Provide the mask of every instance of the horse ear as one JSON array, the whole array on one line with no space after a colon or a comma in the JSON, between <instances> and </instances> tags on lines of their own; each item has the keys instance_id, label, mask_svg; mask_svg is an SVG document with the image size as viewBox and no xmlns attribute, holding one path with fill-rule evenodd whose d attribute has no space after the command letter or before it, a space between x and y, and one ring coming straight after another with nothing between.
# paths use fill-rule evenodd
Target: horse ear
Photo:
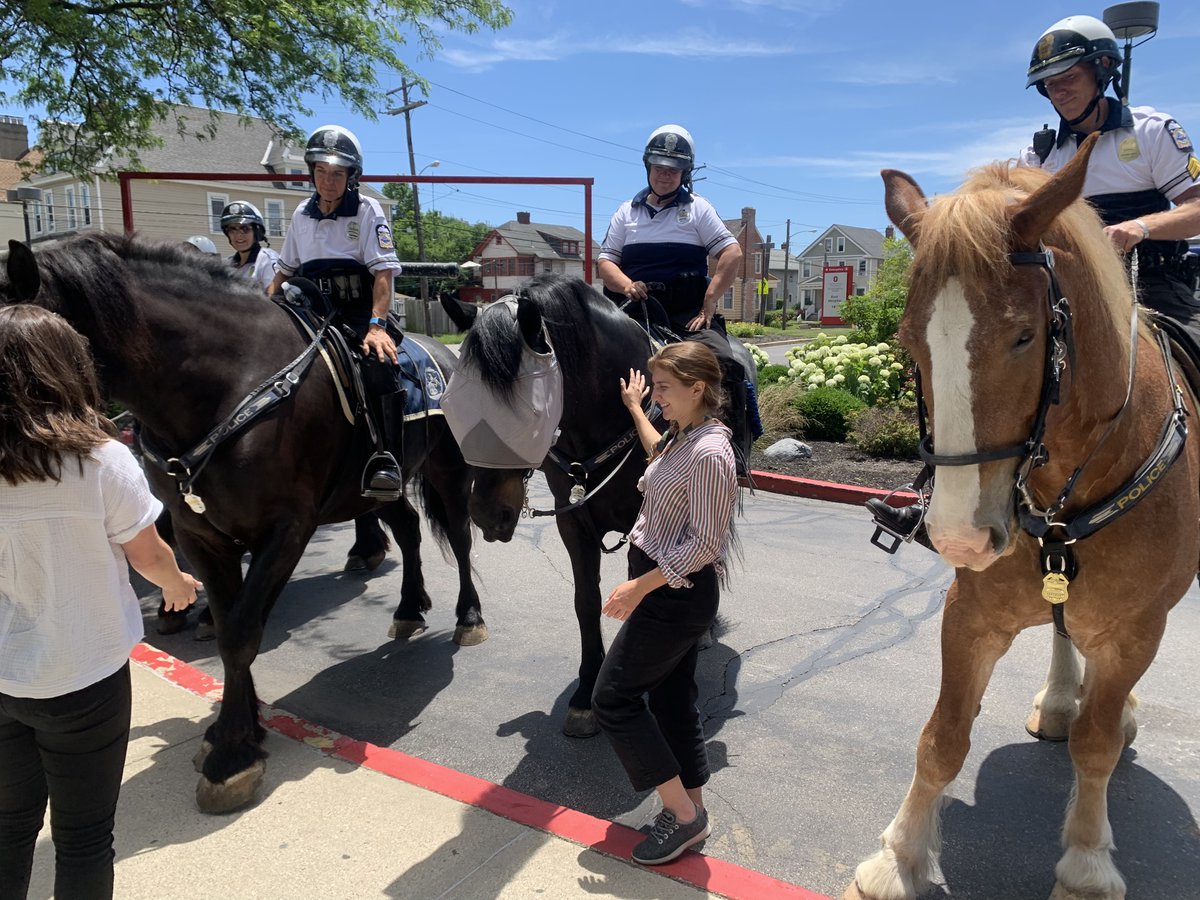
<instances>
[{"instance_id":1,"label":"horse ear","mask_svg":"<svg viewBox=\"0 0 1200 900\"><path fill-rule=\"evenodd\" d=\"M29 301L35 298L40 289L40 276L36 260L31 251L24 243L10 239L7 266L7 273L13 300Z\"/></svg>"},{"instance_id":2,"label":"horse ear","mask_svg":"<svg viewBox=\"0 0 1200 900\"><path fill-rule=\"evenodd\" d=\"M918 240L920 221L928 205L926 197L919 186L911 176L898 170L885 169L880 172L885 185L885 208L890 220L908 240L914 248Z\"/></svg>"},{"instance_id":3,"label":"horse ear","mask_svg":"<svg viewBox=\"0 0 1200 900\"><path fill-rule=\"evenodd\" d=\"M461 331L465 332L471 329L478 312L478 305L463 303L451 294L439 293L439 301L451 320Z\"/></svg>"},{"instance_id":4,"label":"horse ear","mask_svg":"<svg viewBox=\"0 0 1200 900\"><path fill-rule=\"evenodd\" d=\"M1044 234L1056 217L1081 195L1086 177L1089 158L1100 135L1097 131L1085 139L1072 159L1045 184L1024 200L1018 207L1012 219L1012 227L1014 248L1020 250L1032 250L1038 247Z\"/></svg>"},{"instance_id":5,"label":"horse ear","mask_svg":"<svg viewBox=\"0 0 1200 900\"><path fill-rule=\"evenodd\" d=\"M518 325L525 345L539 352L547 352L549 348L544 340L542 330L542 318L540 310L534 302L526 297L519 295L517 314Z\"/></svg>"}]
</instances>

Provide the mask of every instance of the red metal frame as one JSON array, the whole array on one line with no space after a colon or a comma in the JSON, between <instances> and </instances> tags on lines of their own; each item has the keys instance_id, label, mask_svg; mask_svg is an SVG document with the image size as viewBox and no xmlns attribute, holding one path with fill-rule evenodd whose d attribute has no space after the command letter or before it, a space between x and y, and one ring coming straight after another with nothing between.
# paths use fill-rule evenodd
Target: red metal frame
<instances>
[{"instance_id":1,"label":"red metal frame","mask_svg":"<svg viewBox=\"0 0 1200 900\"><path fill-rule=\"evenodd\" d=\"M368 175L361 178L365 182L435 184L570 185L582 186L584 190L584 276L587 283L592 284L592 189L595 179L588 177L540 177ZM222 181L288 182L300 180L295 174L273 173L154 172L134 171L121 171L118 175L124 229L128 233L134 230L131 182L135 180Z\"/></svg>"}]
</instances>

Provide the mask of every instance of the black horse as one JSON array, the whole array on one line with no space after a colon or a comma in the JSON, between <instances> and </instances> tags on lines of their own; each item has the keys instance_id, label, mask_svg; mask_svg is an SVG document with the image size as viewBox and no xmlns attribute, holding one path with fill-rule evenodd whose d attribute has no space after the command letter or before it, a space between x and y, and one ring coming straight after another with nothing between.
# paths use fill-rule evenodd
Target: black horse
<instances>
[{"instance_id":1,"label":"black horse","mask_svg":"<svg viewBox=\"0 0 1200 900\"><path fill-rule=\"evenodd\" d=\"M477 308L443 295L441 304L460 329L469 331L459 351L463 364L474 366L502 404L518 371L524 345L546 353L543 324L558 358L564 383L564 408L555 449L541 467L555 500L557 526L571 560L574 585L574 607L580 630L582 651L578 686L570 698L564 733L573 737L589 737L599 733L591 711L591 695L605 653L600 628L600 559L606 533L627 534L633 527L642 499L636 485L645 468L645 456L638 440L630 434L633 423L621 400L619 379L628 377L630 367L644 372L652 349L645 329L581 279L555 275L541 275L524 284L518 292L518 315L476 315ZM477 468L469 506L471 517L488 541L510 541L523 509L529 470ZM732 341L734 353L749 374L757 370L742 344ZM572 489L581 486L589 493L584 503L570 504ZM583 485L570 470L571 461L590 470ZM612 452L623 437L630 440L616 452Z\"/></svg>"},{"instance_id":2,"label":"black horse","mask_svg":"<svg viewBox=\"0 0 1200 900\"><path fill-rule=\"evenodd\" d=\"M177 542L205 585L225 674L224 700L196 763L202 773L196 799L205 812L231 811L252 800L263 775L262 729L251 672L268 615L318 525L347 520L374 509L390 527L403 553L403 581L391 635L406 638L425 629L422 611L430 608L421 570L419 516L407 499L382 505L360 498L359 477L370 446L364 428L352 426L343 415L330 373L318 359L286 400L218 446L192 488L205 504L201 512L186 505L173 478L147 464L150 485L171 511ZM244 397L300 354L307 345L288 315L219 261L134 237L100 234L77 237L35 256L22 244L10 241L6 283L0 286L8 302L32 302L60 313L89 339L107 395L125 404L142 424L144 442L164 456L182 455L226 417ZM467 511L471 474L442 416L426 416L404 426L403 469L415 478L434 535L453 550L460 576L455 641L465 645L481 643L488 636L470 570L471 529ZM433 341L421 342L448 374L457 361L447 349ZM243 577L242 556L248 551L252 559Z\"/></svg>"}]
</instances>

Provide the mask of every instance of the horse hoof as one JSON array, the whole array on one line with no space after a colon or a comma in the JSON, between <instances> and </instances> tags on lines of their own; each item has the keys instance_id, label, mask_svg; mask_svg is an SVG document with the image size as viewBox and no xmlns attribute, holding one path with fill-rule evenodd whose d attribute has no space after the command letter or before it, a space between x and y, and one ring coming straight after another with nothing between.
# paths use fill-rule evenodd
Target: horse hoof
<instances>
[{"instance_id":1,"label":"horse hoof","mask_svg":"<svg viewBox=\"0 0 1200 900\"><path fill-rule=\"evenodd\" d=\"M1124 748L1128 749L1135 741L1138 731L1138 727L1136 721L1131 717L1127 722L1123 723Z\"/></svg>"},{"instance_id":2,"label":"horse hoof","mask_svg":"<svg viewBox=\"0 0 1200 900\"><path fill-rule=\"evenodd\" d=\"M473 626L457 626L454 633L453 642L460 646L476 646L487 640L489 636L488 630L486 624L481 624Z\"/></svg>"},{"instance_id":3,"label":"horse hoof","mask_svg":"<svg viewBox=\"0 0 1200 900\"><path fill-rule=\"evenodd\" d=\"M202 773L204 764L214 746L207 740L203 740L200 748L193 758L193 762L194 770L198 773Z\"/></svg>"},{"instance_id":4,"label":"horse hoof","mask_svg":"<svg viewBox=\"0 0 1200 900\"><path fill-rule=\"evenodd\" d=\"M388 637L392 639L399 639L406 640L419 635L427 630L427 626L425 622L421 621L407 620L393 620L388 632Z\"/></svg>"},{"instance_id":5,"label":"horse hoof","mask_svg":"<svg viewBox=\"0 0 1200 900\"><path fill-rule=\"evenodd\" d=\"M215 625L211 622L199 621L193 636L193 640L204 642L214 640L216 637Z\"/></svg>"},{"instance_id":6,"label":"horse hoof","mask_svg":"<svg viewBox=\"0 0 1200 900\"><path fill-rule=\"evenodd\" d=\"M265 763L259 758L248 768L233 775L224 782L214 783L202 775L196 787L196 799L199 810L207 814L219 814L232 812L241 808L253 801L264 777Z\"/></svg>"},{"instance_id":7,"label":"horse hoof","mask_svg":"<svg viewBox=\"0 0 1200 900\"><path fill-rule=\"evenodd\" d=\"M172 612L166 613L160 612L157 617L156 632L161 635L170 635L178 633L184 630L187 626L187 616L186 612Z\"/></svg>"},{"instance_id":8,"label":"horse hoof","mask_svg":"<svg viewBox=\"0 0 1200 900\"><path fill-rule=\"evenodd\" d=\"M352 554L348 556L343 570L345 572L371 572L378 568L382 563L386 557L386 550L380 550L366 558L356 554Z\"/></svg>"},{"instance_id":9,"label":"horse hoof","mask_svg":"<svg viewBox=\"0 0 1200 900\"><path fill-rule=\"evenodd\" d=\"M868 896L862 893L859 889L856 881L852 881L841 896L841 900L871 900Z\"/></svg>"},{"instance_id":10,"label":"horse hoof","mask_svg":"<svg viewBox=\"0 0 1200 900\"><path fill-rule=\"evenodd\" d=\"M1066 887L1061 882L1057 881L1048 900L1125 900L1126 894L1123 889L1115 892L1105 892L1101 893L1076 891Z\"/></svg>"},{"instance_id":11,"label":"horse hoof","mask_svg":"<svg viewBox=\"0 0 1200 900\"><path fill-rule=\"evenodd\" d=\"M591 709L583 710L569 707L563 729L564 735L574 738L590 738L596 736L599 732L599 728L595 721L594 714Z\"/></svg>"},{"instance_id":12,"label":"horse hoof","mask_svg":"<svg viewBox=\"0 0 1200 900\"><path fill-rule=\"evenodd\" d=\"M1025 727L1028 734L1039 740L1050 742L1063 742L1069 739L1070 720L1065 717L1056 717L1044 715L1041 710L1035 708L1026 720Z\"/></svg>"}]
</instances>

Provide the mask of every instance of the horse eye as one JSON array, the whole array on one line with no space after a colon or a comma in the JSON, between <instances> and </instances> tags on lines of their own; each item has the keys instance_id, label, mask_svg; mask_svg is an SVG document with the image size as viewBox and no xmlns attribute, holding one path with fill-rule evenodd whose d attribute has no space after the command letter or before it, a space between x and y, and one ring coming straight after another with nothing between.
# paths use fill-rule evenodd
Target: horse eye
<instances>
[{"instance_id":1,"label":"horse eye","mask_svg":"<svg viewBox=\"0 0 1200 900\"><path fill-rule=\"evenodd\" d=\"M1031 330L1026 330L1020 334L1014 345L1014 349L1021 349L1030 345L1034 338L1034 332Z\"/></svg>"}]
</instances>

